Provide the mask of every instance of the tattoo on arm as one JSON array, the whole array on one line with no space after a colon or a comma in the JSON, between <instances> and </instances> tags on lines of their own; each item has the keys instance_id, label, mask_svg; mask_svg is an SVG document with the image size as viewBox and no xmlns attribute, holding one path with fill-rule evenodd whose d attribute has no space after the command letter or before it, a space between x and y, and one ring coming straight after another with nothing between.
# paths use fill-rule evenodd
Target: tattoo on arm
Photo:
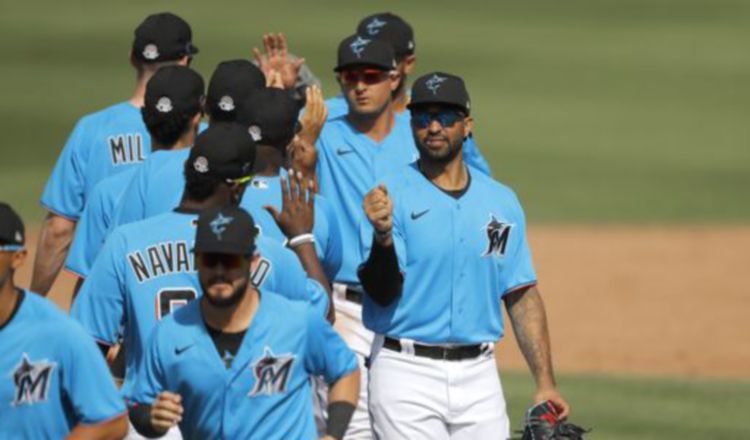
<instances>
[{"instance_id":1,"label":"tattoo on arm","mask_svg":"<svg viewBox=\"0 0 750 440\"><path fill-rule=\"evenodd\" d=\"M533 287L508 294L504 299L518 344L534 377L538 387L547 386L555 386L554 374L552 365L550 343L545 310L543 301L536 287Z\"/></svg>"}]
</instances>

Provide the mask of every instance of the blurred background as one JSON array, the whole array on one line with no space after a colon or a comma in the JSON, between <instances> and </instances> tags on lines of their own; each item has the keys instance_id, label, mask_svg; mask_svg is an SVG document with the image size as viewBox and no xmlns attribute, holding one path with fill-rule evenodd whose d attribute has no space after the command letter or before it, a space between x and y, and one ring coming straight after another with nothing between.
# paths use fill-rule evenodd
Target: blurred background
<instances>
[{"instance_id":1,"label":"blurred background","mask_svg":"<svg viewBox=\"0 0 750 440\"><path fill-rule=\"evenodd\" d=\"M4 3L0 17L0 118L5 135L0 144L0 199L18 208L33 235L44 214L37 199L73 125L82 115L129 98L136 77L127 60L135 27L147 14L169 10L190 21L200 53L192 64L207 80L219 60L249 56L264 32L285 32L291 47L323 81L326 97L339 93L332 73L338 41L351 33L362 16L389 10L404 17L416 29L417 74L439 69L464 76L471 94L476 138L497 179L513 187L522 200L530 226L529 233L548 310L560 386L573 405L573 421L594 428L591 439L750 439L744 416L750 408L750 285L746 272L750 259L750 13L750 2L738 0L461 1L291 2L130 1L121 3L48 0ZM506 334L498 356L511 418L518 428L534 387L512 337ZM52 296L66 308L64 279Z\"/></svg>"}]
</instances>

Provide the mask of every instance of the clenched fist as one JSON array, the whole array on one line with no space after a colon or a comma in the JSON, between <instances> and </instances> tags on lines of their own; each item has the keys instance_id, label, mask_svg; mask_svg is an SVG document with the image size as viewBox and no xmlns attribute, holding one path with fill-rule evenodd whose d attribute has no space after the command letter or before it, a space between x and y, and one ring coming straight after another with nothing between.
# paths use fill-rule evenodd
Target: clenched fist
<instances>
[{"instance_id":1,"label":"clenched fist","mask_svg":"<svg viewBox=\"0 0 750 440\"><path fill-rule=\"evenodd\" d=\"M393 224L393 206L392 201L388 194L386 185L380 184L366 195L364 199L363 205L367 218L373 226L376 232L376 241L383 246L390 246L392 243L392 237L391 233Z\"/></svg>"}]
</instances>

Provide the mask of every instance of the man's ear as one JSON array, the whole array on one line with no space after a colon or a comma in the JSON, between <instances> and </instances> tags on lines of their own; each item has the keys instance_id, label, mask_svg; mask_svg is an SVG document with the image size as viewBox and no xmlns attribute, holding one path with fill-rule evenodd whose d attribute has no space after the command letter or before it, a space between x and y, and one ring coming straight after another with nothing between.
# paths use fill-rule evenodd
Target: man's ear
<instances>
[{"instance_id":1,"label":"man's ear","mask_svg":"<svg viewBox=\"0 0 750 440\"><path fill-rule=\"evenodd\" d=\"M389 73L390 88L391 92L393 92L397 90L401 81L401 73L396 70L394 70Z\"/></svg>"},{"instance_id":2,"label":"man's ear","mask_svg":"<svg viewBox=\"0 0 750 440\"><path fill-rule=\"evenodd\" d=\"M464 139L468 138L472 133L473 131L473 124L474 122L472 116L468 116L464 118L463 131L464 129Z\"/></svg>"},{"instance_id":3,"label":"man's ear","mask_svg":"<svg viewBox=\"0 0 750 440\"><path fill-rule=\"evenodd\" d=\"M177 65L184 66L189 66L190 62L190 57L186 55L177 60Z\"/></svg>"},{"instance_id":4,"label":"man's ear","mask_svg":"<svg viewBox=\"0 0 750 440\"><path fill-rule=\"evenodd\" d=\"M405 57L402 62L404 66L403 65L403 70L406 75L411 75L414 71L416 67L416 55L412 54Z\"/></svg>"},{"instance_id":5,"label":"man's ear","mask_svg":"<svg viewBox=\"0 0 750 440\"><path fill-rule=\"evenodd\" d=\"M11 264L11 268L15 271L22 267L27 257L27 251L25 248L18 251L14 252Z\"/></svg>"}]
</instances>

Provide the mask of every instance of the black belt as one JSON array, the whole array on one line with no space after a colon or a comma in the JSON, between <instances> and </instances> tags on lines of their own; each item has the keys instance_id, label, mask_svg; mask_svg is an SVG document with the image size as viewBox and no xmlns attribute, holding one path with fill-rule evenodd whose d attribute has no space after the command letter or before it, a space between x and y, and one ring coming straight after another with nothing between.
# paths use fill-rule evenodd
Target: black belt
<instances>
[{"instance_id":1,"label":"black belt","mask_svg":"<svg viewBox=\"0 0 750 440\"><path fill-rule=\"evenodd\" d=\"M487 348L483 348L483 344L470 345L448 346L431 346L414 343L414 354L417 356L440 360L456 361L476 358L487 352ZM396 351L402 351L402 346L399 340L388 337L384 337L384 347Z\"/></svg>"},{"instance_id":2,"label":"black belt","mask_svg":"<svg viewBox=\"0 0 750 440\"><path fill-rule=\"evenodd\" d=\"M361 305L363 304L363 292L354 288L347 286L345 292L345 300Z\"/></svg>"}]
</instances>

